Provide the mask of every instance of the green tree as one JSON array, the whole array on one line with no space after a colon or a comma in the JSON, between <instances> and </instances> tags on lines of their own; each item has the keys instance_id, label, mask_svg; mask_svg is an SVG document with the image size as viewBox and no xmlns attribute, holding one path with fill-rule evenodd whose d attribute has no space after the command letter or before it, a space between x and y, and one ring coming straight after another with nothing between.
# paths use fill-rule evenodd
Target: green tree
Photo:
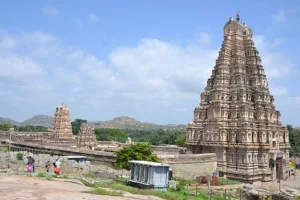
<instances>
[{"instance_id":1,"label":"green tree","mask_svg":"<svg viewBox=\"0 0 300 200\"><path fill-rule=\"evenodd\" d=\"M0 124L0 130L3 131L8 131L10 127L11 129L12 125L7 123L2 123L4 124Z\"/></svg>"},{"instance_id":2,"label":"green tree","mask_svg":"<svg viewBox=\"0 0 300 200\"><path fill-rule=\"evenodd\" d=\"M127 138L128 138L128 134L121 130L117 129L95 129L95 132L97 140L102 141L112 141L124 142L122 143L126 142Z\"/></svg>"},{"instance_id":3,"label":"green tree","mask_svg":"<svg viewBox=\"0 0 300 200\"><path fill-rule=\"evenodd\" d=\"M295 155L300 155L300 130L296 128L294 128L290 125L287 126L289 127L287 127L289 131L289 140L291 147L290 153L292 156Z\"/></svg>"},{"instance_id":4,"label":"green tree","mask_svg":"<svg viewBox=\"0 0 300 200\"><path fill-rule=\"evenodd\" d=\"M82 123L87 123L87 120L81 119L76 119L72 122L71 123L72 127L72 131L73 135L77 135L79 133L80 127Z\"/></svg>"},{"instance_id":5,"label":"green tree","mask_svg":"<svg viewBox=\"0 0 300 200\"><path fill-rule=\"evenodd\" d=\"M48 130L48 128L43 126L35 126L30 125L26 126L16 126L14 127L16 131L25 132L47 132Z\"/></svg>"},{"instance_id":6,"label":"green tree","mask_svg":"<svg viewBox=\"0 0 300 200\"><path fill-rule=\"evenodd\" d=\"M175 145L183 147L185 145L186 137L187 136L184 135L177 137L175 141Z\"/></svg>"},{"instance_id":7,"label":"green tree","mask_svg":"<svg viewBox=\"0 0 300 200\"><path fill-rule=\"evenodd\" d=\"M19 152L18 152L16 156L18 160L23 160L23 153Z\"/></svg>"},{"instance_id":8,"label":"green tree","mask_svg":"<svg viewBox=\"0 0 300 200\"><path fill-rule=\"evenodd\" d=\"M116 152L117 157L116 166L117 168L122 169L128 169L128 171L131 167L131 163L130 163L127 161L134 160L143 160L147 161L158 162L159 161L158 157L154 154L152 154L152 149L151 151L150 145L146 144L139 143L137 144L132 144L123 148L120 150Z\"/></svg>"}]
</instances>

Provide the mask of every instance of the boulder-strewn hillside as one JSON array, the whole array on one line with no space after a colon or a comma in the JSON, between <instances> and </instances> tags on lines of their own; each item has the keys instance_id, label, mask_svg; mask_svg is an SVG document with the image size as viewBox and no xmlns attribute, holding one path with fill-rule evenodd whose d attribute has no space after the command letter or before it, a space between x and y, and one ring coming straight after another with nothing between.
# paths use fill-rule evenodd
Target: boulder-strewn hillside
<instances>
[{"instance_id":1,"label":"boulder-strewn hillside","mask_svg":"<svg viewBox=\"0 0 300 200\"><path fill-rule=\"evenodd\" d=\"M37 115L35 116L30 118L21 123L20 124L20 125L25 126L29 125L34 126L38 126L51 127L52 122L53 118L53 117L45 115Z\"/></svg>"},{"instance_id":2,"label":"boulder-strewn hillside","mask_svg":"<svg viewBox=\"0 0 300 200\"><path fill-rule=\"evenodd\" d=\"M9 118L4 118L0 117L0 123L2 123L14 125L20 125L20 123Z\"/></svg>"},{"instance_id":3,"label":"boulder-strewn hillside","mask_svg":"<svg viewBox=\"0 0 300 200\"><path fill-rule=\"evenodd\" d=\"M100 122L93 122L89 124L93 124L96 128L106 128L127 129L160 129L158 128L167 129L181 129L185 128L185 125L176 125L172 124L168 125L159 125L151 123L143 122L136 120L136 119L125 116L120 116L122 117L117 117L111 120ZM20 122L14 121L8 118L0 118L0 123L8 123L13 125L24 126L40 126L51 127L53 117L45 115L37 115L28 119L23 122Z\"/></svg>"},{"instance_id":4,"label":"boulder-strewn hillside","mask_svg":"<svg viewBox=\"0 0 300 200\"><path fill-rule=\"evenodd\" d=\"M125 116L119 116L121 117L117 117L112 120L105 121L101 122L94 122L90 124L92 124L96 127L94 128L108 128L127 129L156 129L160 128L165 129L181 129L185 128L185 125L159 125L145 122L141 122L133 118L132 118Z\"/></svg>"}]
</instances>

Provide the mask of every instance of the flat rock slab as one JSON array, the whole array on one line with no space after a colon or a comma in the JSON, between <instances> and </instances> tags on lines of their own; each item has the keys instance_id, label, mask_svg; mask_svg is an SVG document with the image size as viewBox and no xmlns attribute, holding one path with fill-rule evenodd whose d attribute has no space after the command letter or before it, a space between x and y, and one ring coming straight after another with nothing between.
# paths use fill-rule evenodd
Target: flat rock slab
<instances>
[{"instance_id":1,"label":"flat rock slab","mask_svg":"<svg viewBox=\"0 0 300 200\"><path fill-rule=\"evenodd\" d=\"M0 174L0 194L1 200L116 200L145 199L150 200L159 199L159 198L147 196L140 195L136 195L125 193L125 197L119 197L99 195L95 195L86 193L82 193L82 191L87 191L93 189L80 184L78 184L77 180L69 179L63 179L59 180L51 181L46 180L35 177L29 177L25 176L15 175Z\"/></svg>"}]
</instances>

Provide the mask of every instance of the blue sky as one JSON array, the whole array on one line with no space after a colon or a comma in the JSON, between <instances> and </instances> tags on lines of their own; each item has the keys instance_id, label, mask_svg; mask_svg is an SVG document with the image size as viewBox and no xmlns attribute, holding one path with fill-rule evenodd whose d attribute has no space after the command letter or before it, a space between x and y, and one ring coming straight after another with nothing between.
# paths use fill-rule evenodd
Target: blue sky
<instances>
[{"instance_id":1,"label":"blue sky","mask_svg":"<svg viewBox=\"0 0 300 200\"><path fill-rule=\"evenodd\" d=\"M28 1L25 5L13 0L2 2L0 9L1 14L0 23L0 116L22 121L36 114L53 115L56 106L62 102L69 106L72 119L83 118L90 121L107 120L124 115L133 117L139 120L161 124L170 124L187 123L193 119L193 110L199 104L200 96L210 75L223 40L223 28L230 16L235 16L236 11L240 11L242 20L255 32L253 38L260 53L269 83L271 92L275 97L276 108L281 111L283 123L300 126L298 118L300 107L299 77L300 33L300 3L296 1L195 1L158 1L134 1L90 1L79 3L79 1Z\"/></svg>"}]
</instances>

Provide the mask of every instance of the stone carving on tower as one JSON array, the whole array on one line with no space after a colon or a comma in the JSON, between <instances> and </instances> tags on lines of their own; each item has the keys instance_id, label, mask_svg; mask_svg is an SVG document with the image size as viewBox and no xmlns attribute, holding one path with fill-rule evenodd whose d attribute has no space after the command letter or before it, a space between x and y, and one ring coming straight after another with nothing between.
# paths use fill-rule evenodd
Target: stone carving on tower
<instances>
[{"instance_id":1,"label":"stone carving on tower","mask_svg":"<svg viewBox=\"0 0 300 200\"><path fill-rule=\"evenodd\" d=\"M57 106L54 116L52 124L52 133L53 133L55 138L58 139L69 139L73 137L72 133L72 129L70 117L70 113L68 108L66 105L62 104L62 105Z\"/></svg>"},{"instance_id":2,"label":"stone carving on tower","mask_svg":"<svg viewBox=\"0 0 300 200\"><path fill-rule=\"evenodd\" d=\"M94 127L89 125L86 123L82 123L80 126L80 130L77 136L77 147L80 148L87 148L91 150L94 150L95 147L97 147L97 143L96 136L94 132Z\"/></svg>"},{"instance_id":3,"label":"stone carving on tower","mask_svg":"<svg viewBox=\"0 0 300 200\"><path fill-rule=\"evenodd\" d=\"M199 107L195 108L194 113L194 120L188 124L186 135L186 147L194 153L216 153L218 161L218 170L224 173L229 178L236 179L247 182L260 181L269 181L278 178L283 178L288 170L289 152L290 148L288 130L282 124L280 118L280 112L275 110L274 101L274 97L270 94L267 80L259 53L254 44L252 37L253 32L245 23L241 25L239 14L236 21L231 17L224 27L224 40L211 76L207 81L207 85L201 95Z\"/></svg>"}]
</instances>

